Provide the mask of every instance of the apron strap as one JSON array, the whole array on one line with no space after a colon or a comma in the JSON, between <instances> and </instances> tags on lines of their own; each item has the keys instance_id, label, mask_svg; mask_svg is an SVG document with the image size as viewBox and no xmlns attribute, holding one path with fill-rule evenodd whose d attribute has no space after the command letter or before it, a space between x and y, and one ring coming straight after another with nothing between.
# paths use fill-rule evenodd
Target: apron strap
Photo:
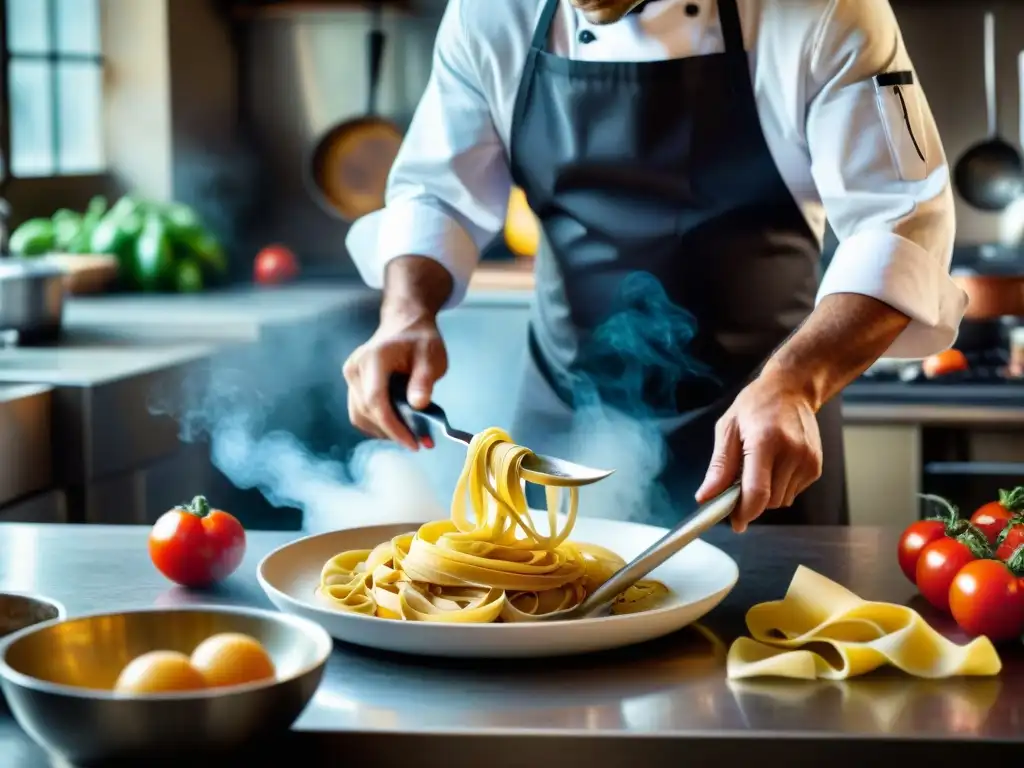
<instances>
[{"instance_id":1,"label":"apron strap","mask_svg":"<svg viewBox=\"0 0 1024 768\"><path fill-rule=\"evenodd\" d=\"M548 40L550 29L559 6L560 0L546 0L546 4L538 21L531 44L531 47L540 51L545 51L548 46ZM497 0L501 3L505 0Z\"/></svg>"},{"instance_id":2,"label":"apron strap","mask_svg":"<svg viewBox=\"0 0 1024 768\"><path fill-rule=\"evenodd\" d=\"M726 52L744 53L744 44L742 28L737 7L736 0L718 0L719 19L722 30L724 43Z\"/></svg>"}]
</instances>

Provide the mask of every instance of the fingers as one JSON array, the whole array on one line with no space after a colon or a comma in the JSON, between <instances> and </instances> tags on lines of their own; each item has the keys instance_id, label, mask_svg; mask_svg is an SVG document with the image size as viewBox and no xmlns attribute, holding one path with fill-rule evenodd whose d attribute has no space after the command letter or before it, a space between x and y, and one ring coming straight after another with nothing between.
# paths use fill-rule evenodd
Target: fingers
<instances>
[{"instance_id":1,"label":"fingers","mask_svg":"<svg viewBox=\"0 0 1024 768\"><path fill-rule=\"evenodd\" d=\"M408 401L413 408L421 409L426 407L430 401L434 384L445 374L447 367L447 359L445 349L440 337L430 337L417 343L415 351L407 394Z\"/></svg>"},{"instance_id":2,"label":"fingers","mask_svg":"<svg viewBox=\"0 0 1024 768\"><path fill-rule=\"evenodd\" d=\"M791 506L798 495L820 477L822 468L821 447L817 424L812 415L808 420L802 420L787 425L773 425L754 434L744 445L745 452L741 501L735 517L736 528L739 532L765 511Z\"/></svg>"},{"instance_id":3,"label":"fingers","mask_svg":"<svg viewBox=\"0 0 1024 768\"><path fill-rule=\"evenodd\" d=\"M771 497L772 473L773 456L763 447L755 445L752 451L744 456L743 460L740 501L732 516L732 528L738 533L744 532L749 524L763 513Z\"/></svg>"},{"instance_id":4,"label":"fingers","mask_svg":"<svg viewBox=\"0 0 1024 768\"><path fill-rule=\"evenodd\" d=\"M360 394L359 383L349 379L348 404L348 413L350 421L354 427L370 437L378 439L385 439L384 433L376 427L370 418L366 415L367 411Z\"/></svg>"},{"instance_id":5,"label":"fingers","mask_svg":"<svg viewBox=\"0 0 1024 768\"><path fill-rule=\"evenodd\" d=\"M358 430L371 437L383 439L384 435L369 418L361 396L361 385L359 379L359 371L358 358L362 349L357 349L345 362L342 371L348 387L348 396L347 400L349 420Z\"/></svg>"},{"instance_id":6,"label":"fingers","mask_svg":"<svg viewBox=\"0 0 1024 768\"><path fill-rule=\"evenodd\" d=\"M823 466L823 452L819 427L816 419L811 415L807 415L803 420L804 433L802 470L794 474L787 489L784 506L791 506L798 495L802 493L821 477Z\"/></svg>"},{"instance_id":7,"label":"fingers","mask_svg":"<svg viewBox=\"0 0 1024 768\"><path fill-rule=\"evenodd\" d=\"M786 453L781 455L773 467L770 494L766 509L772 510L787 506L786 499L790 486L795 485L794 478L801 473L800 461L794 453Z\"/></svg>"},{"instance_id":8,"label":"fingers","mask_svg":"<svg viewBox=\"0 0 1024 768\"><path fill-rule=\"evenodd\" d=\"M787 508L792 506L797 496L812 483L805 483L795 475L790 480L783 495L783 501L780 508Z\"/></svg>"},{"instance_id":9,"label":"fingers","mask_svg":"<svg viewBox=\"0 0 1024 768\"><path fill-rule=\"evenodd\" d=\"M429 403L434 383L446 372L447 360L443 342L437 332L428 330L420 332L386 336L376 341L372 340L352 354L343 367L343 374L349 386L348 403L350 420L359 430L372 437L392 440L414 451L418 450L420 444L392 405L387 383L395 372L409 373L411 379L406 397L414 408L423 408ZM426 436L421 443L428 448L433 446L433 441Z\"/></svg>"},{"instance_id":10,"label":"fingers","mask_svg":"<svg viewBox=\"0 0 1024 768\"><path fill-rule=\"evenodd\" d=\"M343 366L343 374L348 386L348 410L350 422L359 430L370 437L378 439L391 439L413 450L419 450L416 441L391 407L386 387L387 377L383 372L384 367L378 356L364 346L350 356Z\"/></svg>"},{"instance_id":11,"label":"fingers","mask_svg":"<svg viewBox=\"0 0 1024 768\"><path fill-rule=\"evenodd\" d=\"M395 369L382 355L367 355L361 364L358 377L360 393L364 412L374 424L385 436L411 450L416 452L419 448L418 442L392 406L388 390L388 380Z\"/></svg>"},{"instance_id":12,"label":"fingers","mask_svg":"<svg viewBox=\"0 0 1024 768\"><path fill-rule=\"evenodd\" d=\"M716 425L715 448L705 478L696 495L697 503L704 503L726 490L735 480L739 472L742 455L742 444L735 419L727 413Z\"/></svg>"}]
</instances>

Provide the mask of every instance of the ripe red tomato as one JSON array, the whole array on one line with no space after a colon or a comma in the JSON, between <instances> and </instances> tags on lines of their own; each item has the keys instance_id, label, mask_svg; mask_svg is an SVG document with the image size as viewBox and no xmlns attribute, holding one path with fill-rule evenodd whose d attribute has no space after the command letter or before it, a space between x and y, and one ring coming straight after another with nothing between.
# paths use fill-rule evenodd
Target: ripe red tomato
<instances>
[{"instance_id":1,"label":"ripe red tomato","mask_svg":"<svg viewBox=\"0 0 1024 768\"><path fill-rule=\"evenodd\" d=\"M997 538L1014 516L1013 512L1009 510L997 501L993 501L984 505L974 512L970 520L986 537L990 544L995 544Z\"/></svg>"},{"instance_id":2,"label":"ripe red tomato","mask_svg":"<svg viewBox=\"0 0 1024 768\"><path fill-rule=\"evenodd\" d=\"M922 364L922 371L927 378L933 378L959 371L967 370L969 366L966 357L962 351L952 348L926 358Z\"/></svg>"},{"instance_id":3,"label":"ripe red tomato","mask_svg":"<svg viewBox=\"0 0 1024 768\"><path fill-rule=\"evenodd\" d=\"M168 511L156 521L149 535L149 550L152 562L161 573L174 582L189 587L205 587L224 579L237 569L244 556L246 545L245 532L238 520L227 512L211 508L207 500L201 496L196 496L191 503Z\"/></svg>"},{"instance_id":4,"label":"ripe red tomato","mask_svg":"<svg viewBox=\"0 0 1024 768\"><path fill-rule=\"evenodd\" d=\"M1007 565L997 560L985 559L966 563L955 576L949 590L949 604L952 615L961 628L974 635L986 635L993 643L1018 638L1024 631L1024 586Z\"/></svg>"},{"instance_id":5,"label":"ripe red tomato","mask_svg":"<svg viewBox=\"0 0 1024 768\"><path fill-rule=\"evenodd\" d=\"M1024 523L1014 523L1007 527L1001 534L997 540L996 557L1004 562L1009 560L1018 549L1024 545Z\"/></svg>"},{"instance_id":6,"label":"ripe red tomato","mask_svg":"<svg viewBox=\"0 0 1024 768\"><path fill-rule=\"evenodd\" d=\"M299 267L297 258L289 248L283 245L275 244L263 248L256 257L254 264L254 277L257 283L265 285L276 284L289 281L298 275Z\"/></svg>"},{"instance_id":7,"label":"ripe red tomato","mask_svg":"<svg viewBox=\"0 0 1024 768\"><path fill-rule=\"evenodd\" d=\"M905 575L911 582L916 584L916 571L921 552L927 545L936 540L946 536L946 523L936 520L921 520L913 523L904 531L899 540L898 547L898 561L901 569Z\"/></svg>"},{"instance_id":8,"label":"ripe red tomato","mask_svg":"<svg viewBox=\"0 0 1024 768\"><path fill-rule=\"evenodd\" d=\"M1002 531L1011 523L1021 521L1019 518L1024 518L1024 487L1017 487L1010 491L1000 490L998 494L998 500L987 503L974 512L970 520L975 526L985 534L990 544L995 545Z\"/></svg>"},{"instance_id":9,"label":"ripe red tomato","mask_svg":"<svg viewBox=\"0 0 1024 768\"><path fill-rule=\"evenodd\" d=\"M969 546L957 538L945 537L932 542L923 549L917 564L916 577L916 584L920 593L934 606L944 611L949 611L949 589L956 575L966 564L976 559L975 554Z\"/></svg>"}]
</instances>

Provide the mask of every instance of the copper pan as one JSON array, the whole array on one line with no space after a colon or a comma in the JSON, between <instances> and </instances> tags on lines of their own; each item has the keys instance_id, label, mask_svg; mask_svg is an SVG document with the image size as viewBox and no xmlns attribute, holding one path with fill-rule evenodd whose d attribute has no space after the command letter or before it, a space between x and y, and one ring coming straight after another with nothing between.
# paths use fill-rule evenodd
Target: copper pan
<instances>
[{"instance_id":1,"label":"copper pan","mask_svg":"<svg viewBox=\"0 0 1024 768\"><path fill-rule=\"evenodd\" d=\"M953 274L953 279L959 287L967 293L969 300L964 319L975 320L989 320L1007 316L1024 317L1024 274L983 274L975 272L958 272Z\"/></svg>"},{"instance_id":2,"label":"copper pan","mask_svg":"<svg viewBox=\"0 0 1024 768\"><path fill-rule=\"evenodd\" d=\"M332 215L350 222L383 207L388 176L402 142L403 133L395 123L377 113L377 97L386 40L382 25L383 0L371 0L372 22L367 41L368 53L368 102L365 114L342 121L325 132L314 146L306 167L307 186L322 209Z\"/></svg>"}]
</instances>

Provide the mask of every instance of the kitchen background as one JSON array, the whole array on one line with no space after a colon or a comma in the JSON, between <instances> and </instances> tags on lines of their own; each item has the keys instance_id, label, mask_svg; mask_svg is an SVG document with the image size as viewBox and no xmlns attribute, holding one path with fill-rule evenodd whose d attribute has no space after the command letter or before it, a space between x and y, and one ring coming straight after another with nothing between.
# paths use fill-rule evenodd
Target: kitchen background
<instances>
[{"instance_id":1,"label":"kitchen background","mask_svg":"<svg viewBox=\"0 0 1024 768\"><path fill-rule=\"evenodd\" d=\"M145 523L172 504L203 491L258 527L289 527L337 521L357 480L399 516L429 488L437 496L451 489L460 449L449 445L416 460L427 484L386 482L408 459L366 449L346 423L339 363L374 328L375 296L358 285L343 243L347 225L312 199L309 176L311 146L337 121L364 113L367 101L366 37L372 14L355 2L259 3L225 0L4 0L1 95L9 106L0 140L8 168L1 185L11 228L63 208L83 212L98 193L189 205L224 249L228 274L204 278L185 295L123 293L73 296L63 304L63 334L58 343L14 345L0 352L0 444L9 465L0 471L0 518ZM920 369L878 370L846 392L848 477L855 523L897 522L918 514L917 491L947 493L965 507L1024 476L1024 385L1002 372L1016 318L974 323L962 346L971 366L943 377L922 377ZM967 0L892 0L951 162L985 135L982 33L984 11L995 11L999 128L1015 145L1021 136L1018 55L1024 48L1024 6L1012 1L977 4ZM529 300L521 269L485 272L464 306L444 318L453 369L438 391L468 428L508 423ZM445 0L382 0L386 43L378 108L401 126L407 122L428 77L432 42ZM1024 206L986 214L958 201L957 266L987 265L1003 275L1024 274ZM283 243L298 257L300 275L289 286L252 288L253 258L262 247ZM608 514L629 514L634 502L617 493ZM487 257L502 264L511 256L499 239Z\"/></svg>"}]
</instances>

